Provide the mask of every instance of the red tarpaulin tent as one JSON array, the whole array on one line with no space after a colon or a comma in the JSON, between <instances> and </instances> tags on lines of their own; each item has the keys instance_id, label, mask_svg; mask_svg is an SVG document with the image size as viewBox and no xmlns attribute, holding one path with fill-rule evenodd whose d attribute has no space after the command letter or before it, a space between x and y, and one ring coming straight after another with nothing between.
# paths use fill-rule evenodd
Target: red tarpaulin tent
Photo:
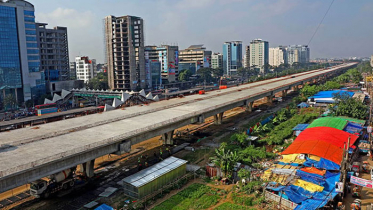
<instances>
[{"instance_id":1,"label":"red tarpaulin tent","mask_svg":"<svg viewBox=\"0 0 373 210\"><path fill-rule=\"evenodd\" d=\"M342 148L346 145L347 145L348 139L350 136L350 146L354 144L358 137L358 136L349 133L335 128L329 127L315 127L311 128L308 128L303 131L299 135L295 140L296 141L304 141L315 140L324 141L339 147Z\"/></svg>"}]
</instances>

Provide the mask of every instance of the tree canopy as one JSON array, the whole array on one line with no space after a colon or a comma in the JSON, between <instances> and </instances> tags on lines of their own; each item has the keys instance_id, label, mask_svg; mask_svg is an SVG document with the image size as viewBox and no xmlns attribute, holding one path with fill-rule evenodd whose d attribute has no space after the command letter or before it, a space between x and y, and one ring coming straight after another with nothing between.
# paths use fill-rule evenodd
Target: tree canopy
<instances>
[{"instance_id":1,"label":"tree canopy","mask_svg":"<svg viewBox=\"0 0 373 210\"><path fill-rule=\"evenodd\" d=\"M336 93L333 98L337 101L337 105L332 108L332 111L333 115L338 116L344 116L361 119L365 119L367 115L367 107L363 102L356 98L351 97L345 93L339 94L341 93Z\"/></svg>"},{"instance_id":2,"label":"tree canopy","mask_svg":"<svg viewBox=\"0 0 373 210\"><path fill-rule=\"evenodd\" d=\"M107 73L105 73L99 72L96 77L92 78L86 83L86 87L89 89L99 89L99 90L103 89L105 90L109 88L108 82L108 78Z\"/></svg>"},{"instance_id":3,"label":"tree canopy","mask_svg":"<svg viewBox=\"0 0 373 210\"><path fill-rule=\"evenodd\" d=\"M179 73L178 78L179 81L188 81L190 77L191 75L192 77L192 72L190 70L186 69L187 70L183 70Z\"/></svg>"}]
</instances>

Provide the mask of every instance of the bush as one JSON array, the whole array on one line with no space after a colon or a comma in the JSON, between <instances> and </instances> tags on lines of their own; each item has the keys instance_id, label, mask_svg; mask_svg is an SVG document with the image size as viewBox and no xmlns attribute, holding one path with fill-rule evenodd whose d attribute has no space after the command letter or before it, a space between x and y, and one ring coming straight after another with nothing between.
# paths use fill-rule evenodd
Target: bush
<instances>
[{"instance_id":1,"label":"bush","mask_svg":"<svg viewBox=\"0 0 373 210\"><path fill-rule=\"evenodd\" d=\"M236 204L247 206L253 206L253 202L254 198L253 197L249 197L245 196L239 197L235 196L234 198L233 196L233 202Z\"/></svg>"}]
</instances>

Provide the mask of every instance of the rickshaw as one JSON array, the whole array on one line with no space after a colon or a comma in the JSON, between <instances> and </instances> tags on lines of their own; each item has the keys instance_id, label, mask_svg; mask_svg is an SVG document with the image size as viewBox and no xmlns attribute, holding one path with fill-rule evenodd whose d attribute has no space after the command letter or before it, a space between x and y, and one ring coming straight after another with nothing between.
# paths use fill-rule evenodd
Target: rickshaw
<instances>
[{"instance_id":1,"label":"rickshaw","mask_svg":"<svg viewBox=\"0 0 373 210\"><path fill-rule=\"evenodd\" d=\"M361 200L359 199L355 199L351 205L350 208L351 206L351 210L361 210Z\"/></svg>"},{"instance_id":2,"label":"rickshaw","mask_svg":"<svg viewBox=\"0 0 373 210\"><path fill-rule=\"evenodd\" d=\"M352 197L359 198L361 197L361 187L360 187L356 185L355 185L353 189L353 192ZM356 200L358 200L357 198Z\"/></svg>"}]
</instances>

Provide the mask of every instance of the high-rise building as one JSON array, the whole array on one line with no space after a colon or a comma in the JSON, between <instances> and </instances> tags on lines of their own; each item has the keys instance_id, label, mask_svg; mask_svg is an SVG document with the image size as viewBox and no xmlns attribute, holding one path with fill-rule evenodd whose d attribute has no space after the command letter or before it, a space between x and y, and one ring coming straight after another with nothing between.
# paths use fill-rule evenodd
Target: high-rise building
<instances>
[{"instance_id":1,"label":"high-rise building","mask_svg":"<svg viewBox=\"0 0 373 210\"><path fill-rule=\"evenodd\" d=\"M76 68L76 74L77 80L82 80L86 83L87 82L92 78L96 76L97 74L96 60L94 59L91 60L87 57L89 56L80 56L75 58Z\"/></svg>"},{"instance_id":2,"label":"high-rise building","mask_svg":"<svg viewBox=\"0 0 373 210\"><path fill-rule=\"evenodd\" d=\"M2 91L1 98L3 99L5 95L12 94L18 102L34 99L43 94L45 94L45 86L44 73L40 71L40 59L39 50L37 44L35 21L34 6L29 2L22 0L9 0L7 1L0 1L0 54L0 88Z\"/></svg>"},{"instance_id":3,"label":"high-rise building","mask_svg":"<svg viewBox=\"0 0 373 210\"><path fill-rule=\"evenodd\" d=\"M196 70L197 72L199 68L210 67L211 67L211 59L212 51L208 51L203 45L192 45L186 49L182 50L180 50L179 55L179 67L182 66L186 66L183 64L185 64L189 66L191 64L196 63L197 68ZM180 71L185 69L180 68L179 69Z\"/></svg>"},{"instance_id":4,"label":"high-rise building","mask_svg":"<svg viewBox=\"0 0 373 210\"><path fill-rule=\"evenodd\" d=\"M267 71L269 60L269 46L267 41L264 41L260 39L255 39L250 42L250 67L256 68L260 70L261 73L265 73Z\"/></svg>"},{"instance_id":5,"label":"high-rise building","mask_svg":"<svg viewBox=\"0 0 373 210\"><path fill-rule=\"evenodd\" d=\"M179 53L178 46L162 45L160 46L146 46L145 49L145 70L149 76L149 78L155 76L150 76L155 74L154 70L150 70L150 62L153 61L153 67L156 67L157 63L153 60L158 60L161 66L161 79L164 81L173 82L177 81L178 75ZM152 83L149 83L149 87L152 87L153 82L151 82L154 79L150 80L148 80ZM157 84L160 85L159 81Z\"/></svg>"},{"instance_id":6,"label":"high-rise building","mask_svg":"<svg viewBox=\"0 0 373 210\"><path fill-rule=\"evenodd\" d=\"M243 66L246 68L250 68L250 47L249 45L245 47L245 52Z\"/></svg>"},{"instance_id":7,"label":"high-rise building","mask_svg":"<svg viewBox=\"0 0 373 210\"><path fill-rule=\"evenodd\" d=\"M274 48L269 48L269 65L274 66L279 66L279 65L287 63L287 57L286 48L281 46Z\"/></svg>"},{"instance_id":8,"label":"high-rise building","mask_svg":"<svg viewBox=\"0 0 373 210\"><path fill-rule=\"evenodd\" d=\"M373 66L373 54L370 59L370 64L372 68Z\"/></svg>"},{"instance_id":9,"label":"high-rise building","mask_svg":"<svg viewBox=\"0 0 373 210\"><path fill-rule=\"evenodd\" d=\"M112 16L108 16L104 18L105 36L105 51L108 68L108 81L110 89L115 90L138 90L146 87L150 78L149 75L145 73L144 32L143 28L144 26L143 18L132 16L124 16L118 17Z\"/></svg>"},{"instance_id":10,"label":"high-rise building","mask_svg":"<svg viewBox=\"0 0 373 210\"><path fill-rule=\"evenodd\" d=\"M72 80L76 80L76 62L71 62L69 63L70 71L70 79Z\"/></svg>"},{"instance_id":11,"label":"high-rise building","mask_svg":"<svg viewBox=\"0 0 373 210\"><path fill-rule=\"evenodd\" d=\"M301 63L306 64L304 63L309 63L310 57L310 50L307 45L291 45L286 48L288 61L288 64L291 65L294 63Z\"/></svg>"},{"instance_id":12,"label":"high-rise building","mask_svg":"<svg viewBox=\"0 0 373 210\"><path fill-rule=\"evenodd\" d=\"M69 63L68 40L67 35L67 28L58 26L51 29L46 28L47 23L36 23L36 30L38 45L40 52L40 67L42 71L44 71L46 81L65 81L70 79Z\"/></svg>"},{"instance_id":13,"label":"high-rise building","mask_svg":"<svg viewBox=\"0 0 373 210\"><path fill-rule=\"evenodd\" d=\"M224 74L229 75L236 74L238 69L243 66L242 65L242 42L240 41L234 41L230 42L225 42L223 45L223 66Z\"/></svg>"},{"instance_id":14,"label":"high-rise building","mask_svg":"<svg viewBox=\"0 0 373 210\"><path fill-rule=\"evenodd\" d=\"M215 69L222 68L223 68L223 55L220 53L213 53L211 57L211 68Z\"/></svg>"}]
</instances>

